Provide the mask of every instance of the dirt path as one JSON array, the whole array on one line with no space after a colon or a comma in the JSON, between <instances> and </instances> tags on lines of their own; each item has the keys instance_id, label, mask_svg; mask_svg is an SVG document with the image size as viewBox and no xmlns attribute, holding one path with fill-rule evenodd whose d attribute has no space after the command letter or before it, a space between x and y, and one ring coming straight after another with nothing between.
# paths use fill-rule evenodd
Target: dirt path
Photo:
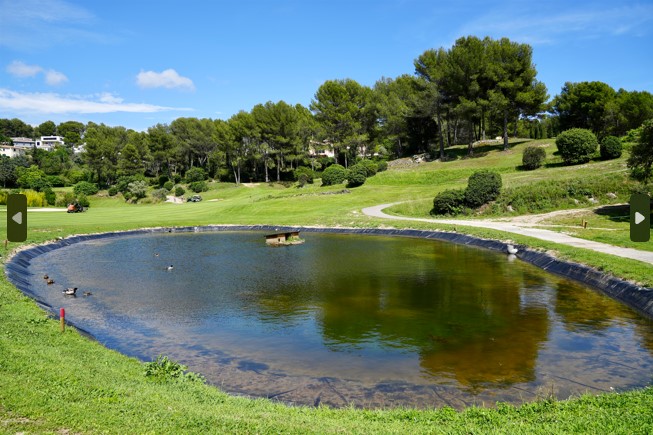
<instances>
[{"instance_id":1,"label":"dirt path","mask_svg":"<svg viewBox=\"0 0 653 435\"><path fill-rule=\"evenodd\" d=\"M383 213L383 209L393 206L398 203L391 203L365 208L361 211L366 215L373 217L386 219L415 221L486 228L522 235L575 247L641 261L646 263L653 264L653 252L636 250L631 248L623 248L603 243L586 240L544 229L532 228L538 221L519 222L516 218L509 221L475 220L437 219L415 218L394 216Z\"/></svg>"}]
</instances>

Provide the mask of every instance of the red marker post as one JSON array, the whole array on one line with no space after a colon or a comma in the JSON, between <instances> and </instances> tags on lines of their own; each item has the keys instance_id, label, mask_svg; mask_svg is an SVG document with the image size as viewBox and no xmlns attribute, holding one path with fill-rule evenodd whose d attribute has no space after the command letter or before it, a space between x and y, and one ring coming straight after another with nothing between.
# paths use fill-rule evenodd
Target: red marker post
<instances>
[{"instance_id":1,"label":"red marker post","mask_svg":"<svg viewBox=\"0 0 653 435\"><path fill-rule=\"evenodd\" d=\"M64 308L60 308L60 316L61 332L64 332L65 330L65 310Z\"/></svg>"}]
</instances>

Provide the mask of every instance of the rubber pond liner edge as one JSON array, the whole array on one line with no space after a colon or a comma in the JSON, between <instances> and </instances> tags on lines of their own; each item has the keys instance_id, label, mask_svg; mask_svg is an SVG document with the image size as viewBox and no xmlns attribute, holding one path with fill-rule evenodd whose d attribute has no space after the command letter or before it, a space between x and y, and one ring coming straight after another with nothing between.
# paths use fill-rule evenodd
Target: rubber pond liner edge
<instances>
[{"instance_id":1,"label":"rubber pond liner edge","mask_svg":"<svg viewBox=\"0 0 653 435\"><path fill-rule=\"evenodd\" d=\"M410 237L445 241L457 244L478 247L507 254L507 243L495 240L479 238L463 234L449 232L407 229L370 229L256 225L209 225L205 226L171 227L155 228L72 236L43 244L26 248L15 253L5 264L5 273L10 282L25 294L35 300L37 304L54 316L58 314L55 309L43 301L31 290L28 278L30 273L28 269L32 259L50 251L84 241L142 234L155 233L215 232L224 231L260 231L283 232L299 231L320 233L373 235ZM545 271L582 283L600 291L614 299L623 303L648 318L653 320L653 288L641 287L582 264L557 259L549 254L533 250L524 245L514 245L518 250L516 257Z\"/></svg>"}]
</instances>

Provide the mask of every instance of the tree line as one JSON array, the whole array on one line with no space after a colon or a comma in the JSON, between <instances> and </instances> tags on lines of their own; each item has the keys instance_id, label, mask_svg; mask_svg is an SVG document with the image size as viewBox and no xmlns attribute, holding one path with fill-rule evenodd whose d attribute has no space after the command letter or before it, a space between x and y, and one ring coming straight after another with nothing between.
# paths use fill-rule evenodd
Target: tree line
<instances>
[{"instance_id":1,"label":"tree line","mask_svg":"<svg viewBox=\"0 0 653 435\"><path fill-rule=\"evenodd\" d=\"M283 101L259 104L226 120L183 117L166 124L158 124L141 133L119 126L71 121L58 124L48 120L35 128L18 119L0 119L0 140L8 142L10 137L63 136L66 146L50 153L32 149L26 159L0 160L0 182L12 184L16 179L15 167L36 164L47 175L59 177L73 183L84 179L112 186L120 176L176 176L198 167L214 178L232 181L279 181L291 179L296 169L303 166L319 172L335 162L345 165L367 159L389 159L427 152L444 159L447 147L456 144L467 144L469 155L473 154L475 142L500 136L507 150L509 134L548 138L571 127L589 128L599 136L622 135L653 116L653 96L647 92L616 90L601 82L566 83L560 94L548 102L547 87L538 80L530 46L503 39L468 37L459 38L452 47L426 50L414 62L414 74L379 79L372 88L350 79L325 81L317 90L309 107L289 104ZM84 152L74 155L71 148L83 144ZM325 151L333 152L334 158L325 158Z\"/></svg>"}]
</instances>

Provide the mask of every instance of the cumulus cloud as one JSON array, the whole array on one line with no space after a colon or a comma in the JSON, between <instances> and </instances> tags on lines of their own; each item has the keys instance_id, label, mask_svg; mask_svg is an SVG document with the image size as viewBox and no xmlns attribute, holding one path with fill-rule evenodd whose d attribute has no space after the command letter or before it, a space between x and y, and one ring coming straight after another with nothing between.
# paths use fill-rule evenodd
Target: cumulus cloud
<instances>
[{"instance_id":1,"label":"cumulus cloud","mask_svg":"<svg viewBox=\"0 0 653 435\"><path fill-rule=\"evenodd\" d=\"M68 81L68 79L63 73L53 70L49 70L45 72L45 80L48 85L58 85L64 83Z\"/></svg>"},{"instance_id":2,"label":"cumulus cloud","mask_svg":"<svg viewBox=\"0 0 653 435\"><path fill-rule=\"evenodd\" d=\"M56 86L68 81L66 75L58 71L51 69L47 70L38 65L30 65L23 62L15 60L6 67L6 71L13 76L21 78L34 77L41 73L44 73L45 82L49 85Z\"/></svg>"},{"instance_id":3,"label":"cumulus cloud","mask_svg":"<svg viewBox=\"0 0 653 435\"><path fill-rule=\"evenodd\" d=\"M43 68L37 65L29 65L21 61L15 60L6 67L6 71L10 74L17 77L34 77L39 73L43 71Z\"/></svg>"},{"instance_id":4,"label":"cumulus cloud","mask_svg":"<svg viewBox=\"0 0 653 435\"><path fill-rule=\"evenodd\" d=\"M79 114L124 112L135 113L149 113L175 110L180 111L193 110L186 108L178 108L161 106L142 103L123 103L122 99L107 93L91 96L64 96L54 93L24 93L0 88L0 111L8 111L16 113L43 114Z\"/></svg>"},{"instance_id":5,"label":"cumulus cloud","mask_svg":"<svg viewBox=\"0 0 653 435\"><path fill-rule=\"evenodd\" d=\"M159 73L152 71L141 71L137 76L137 84L142 88L157 88L161 87L169 89L175 88L179 88L191 90L195 89L193 81L186 77L181 76L173 69L168 69Z\"/></svg>"}]
</instances>

